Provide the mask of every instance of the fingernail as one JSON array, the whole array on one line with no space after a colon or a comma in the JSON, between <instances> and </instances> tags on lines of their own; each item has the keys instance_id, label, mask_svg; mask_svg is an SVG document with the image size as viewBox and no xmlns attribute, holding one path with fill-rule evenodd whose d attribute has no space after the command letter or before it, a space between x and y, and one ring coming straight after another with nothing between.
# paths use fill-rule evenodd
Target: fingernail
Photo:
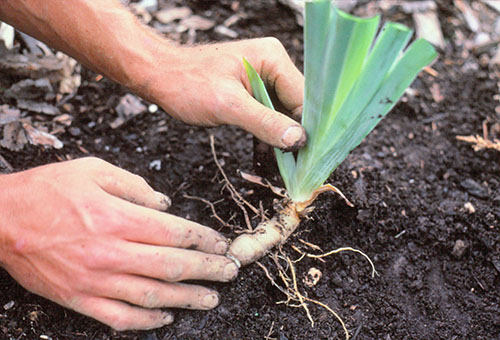
<instances>
[{"instance_id":1,"label":"fingernail","mask_svg":"<svg viewBox=\"0 0 500 340\"><path fill-rule=\"evenodd\" d=\"M221 241L217 242L214 249L215 253L215 254L222 255L226 253L228 248L228 243L225 241Z\"/></svg>"},{"instance_id":2,"label":"fingernail","mask_svg":"<svg viewBox=\"0 0 500 340\"><path fill-rule=\"evenodd\" d=\"M224 275L223 273L224 280L229 281L233 280L237 275L238 271L238 269L237 265L233 262L231 262L226 265L224 269Z\"/></svg>"},{"instance_id":3,"label":"fingernail","mask_svg":"<svg viewBox=\"0 0 500 340\"><path fill-rule=\"evenodd\" d=\"M172 203L170 198L162 193L158 192L155 192L156 196L161 208L161 210L165 211L166 210L171 206L171 202Z\"/></svg>"},{"instance_id":4,"label":"fingernail","mask_svg":"<svg viewBox=\"0 0 500 340\"><path fill-rule=\"evenodd\" d=\"M203 307L209 309L215 308L219 303L219 298L218 294L212 293L211 293L204 296L201 302L202 306Z\"/></svg>"},{"instance_id":5,"label":"fingernail","mask_svg":"<svg viewBox=\"0 0 500 340\"><path fill-rule=\"evenodd\" d=\"M173 323L174 319L173 315L170 313L164 313L163 317L163 321L162 321L164 325L167 325Z\"/></svg>"},{"instance_id":6,"label":"fingernail","mask_svg":"<svg viewBox=\"0 0 500 340\"><path fill-rule=\"evenodd\" d=\"M295 151L299 149L305 145L306 139L306 135L305 131L302 126L298 125L292 125L286 130L282 136L282 142L286 151Z\"/></svg>"}]
</instances>

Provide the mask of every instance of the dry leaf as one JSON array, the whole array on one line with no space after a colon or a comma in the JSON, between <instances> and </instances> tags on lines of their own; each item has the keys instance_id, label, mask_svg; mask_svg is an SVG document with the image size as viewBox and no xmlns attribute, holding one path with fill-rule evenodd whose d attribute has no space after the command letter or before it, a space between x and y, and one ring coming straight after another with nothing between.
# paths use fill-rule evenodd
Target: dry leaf
<instances>
[{"instance_id":1,"label":"dry leaf","mask_svg":"<svg viewBox=\"0 0 500 340\"><path fill-rule=\"evenodd\" d=\"M141 101L139 98L131 94L128 94L122 97L121 96L119 103L115 109L118 115L118 116L114 121L109 124L111 128L115 129L124 124L128 120L135 116L140 114L146 112L147 108Z\"/></svg>"},{"instance_id":2,"label":"dry leaf","mask_svg":"<svg viewBox=\"0 0 500 340\"><path fill-rule=\"evenodd\" d=\"M48 78L42 78L35 80L29 79L25 79L18 82L14 84L8 89L4 92L5 98L24 99L35 99L46 96L45 94L53 92L52 86Z\"/></svg>"},{"instance_id":3,"label":"dry leaf","mask_svg":"<svg viewBox=\"0 0 500 340\"><path fill-rule=\"evenodd\" d=\"M12 108L6 104L4 105L0 105L0 126L16 121L20 120L20 115L21 111L16 108Z\"/></svg>"},{"instance_id":4,"label":"dry leaf","mask_svg":"<svg viewBox=\"0 0 500 340\"><path fill-rule=\"evenodd\" d=\"M52 147L56 149L60 149L63 147L63 143L56 137L47 132L41 131L37 129L27 122L22 122L22 126L26 133L29 142L34 145L40 145L48 147Z\"/></svg>"},{"instance_id":5,"label":"dry leaf","mask_svg":"<svg viewBox=\"0 0 500 340\"><path fill-rule=\"evenodd\" d=\"M21 109L27 110L31 112L47 114L48 115L55 115L60 114L60 112L58 108L50 104L43 102L37 102L29 100L23 100L21 99L17 101L17 107Z\"/></svg>"},{"instance_id":6,"label":"dry leaf","mask_svg":"<svg viewBox=\"0 0 500 340\"><path fill-rule=\"evenodd\" d=\"M8 149L12 151L19 151L23 149L25 145L28 141L26 137L25 132L19 120L4 125L3 132L3 138L0 142L0 146Z\"/></svg>"}]
</instances>

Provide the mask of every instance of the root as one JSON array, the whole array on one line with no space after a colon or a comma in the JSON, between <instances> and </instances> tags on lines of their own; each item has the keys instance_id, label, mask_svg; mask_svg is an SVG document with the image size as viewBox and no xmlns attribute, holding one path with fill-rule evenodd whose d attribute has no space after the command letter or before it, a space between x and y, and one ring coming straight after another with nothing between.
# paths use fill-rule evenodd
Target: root
<instances>
[{"instance_id":1,"label":"root","mask_svg":"<svg viewBox=\"0 0 500 340\"><path fill-rule=\"evenodd\" d=\"M335 318L341 325L345 335L345 339L349 340L349 333L343 319L329 306L319 301L308 297L299 291L294 263L299 261L300 259L294 261L284 254L279 257L282 258L286 261L291 275L291 279L278 261L278 257L275 253L273 257L277 265L279 275L285 287L283 287L276 283L266 267L259 262L255 263L262 268L266 276L274 286L280 290L288 299L277 303L284 303L289 306L299 308L303 308L310 322L312 327L314 327L315 323L308 306L307 302L315 304L323 308L335 317ZM298 304L291 304L292 301Z\"/></svg>"},{"instance_id":2,"label":"root","mask_svg":"<svg viewBox=\"0 0 500 340\"><path fill-rule=\"evenodd\" d=\"M350 251L361 254L362 256L366 258L370 265L372 269L372 277L379 273L377 273L374 265L371 259L363 252L357 249L356 249L349 247L341 247L326 253L318 255L308 254L305 256L312 258L316 258L318 259L329 256L333 254L339 253L345 251Z\"/></svg>"},{"instance_id":3,"label":"root","mask_svg":"<svg viewBox=\"0 0 500 340\"><path fill-rule=\"evenodd\" d=\"M317 189L308 201L296 203L285 199L281 201L284 206L277 210L277 214L272 219L261 222L254 230L249 233L241 235L234 240L230 246L228 254L231 258L235 258L243 266L247 265L261 258L268 251L277 245L285 243L287 239L296 229L300 223L300 218L306 216L313 208L311 205L319 194L326 192L333 192L339 194L349 206L353 206L341 192L335 187L329 184L326 184Z\"/></svg>"},{"instance_id":4,"label":"root","mask_svg":"<svg viewBox=\"0 0 500 340\"><path fill-rule=\"evenodd\" d=\"M289 236L293 233L300 223L300 217L293 203L288 203L271 219L260 223L251 233L243 234L236 238L231 244L229 248L228 255L237 259L243 267L259 259L270 249L279 244L284 243Z\"/></svg>"},{"instance_id":5,"label":"root","mask_svg":"<svg viewBox=\"0 0 500 340\"><path fill-rule=\"evenodd\" d=\"M228 178L218 160L215 149L215 139L213 135L210 135L210 142L211 150L215 163L224 179L225 186L230 193L232 198L238 206L243 212L247 228L248 231L252 231L252 227L250 221L249 215L244 206L245 205L257 215L259 215L260 211L243 198L230 182Z\"/></svg>"},{"instance_id":6,"label":"root","mask_svg":"<svg viewBox=\"0 0 500 340\"><path fill-rule=\"evenodd\" d=\"M229 223L229 221L224 221L216 212L215 208L215 204L219 203L220 201L213 203L206 199L199 197L193 196L187 195L189 194L185 194L182 196L188 199L197 200L202 202L209 206L212 212L212 217L214 218L221 223L222 227L225 227L233 229L237 228L236 226Z\"/></svg>"}]
</instances>

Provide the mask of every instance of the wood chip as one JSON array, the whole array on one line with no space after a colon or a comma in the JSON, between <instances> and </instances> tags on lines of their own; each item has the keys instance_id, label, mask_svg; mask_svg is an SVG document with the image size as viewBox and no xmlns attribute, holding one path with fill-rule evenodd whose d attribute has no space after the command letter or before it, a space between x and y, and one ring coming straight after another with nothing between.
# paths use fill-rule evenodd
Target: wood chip
<instances>
[{"instance_id":1,"label":"wood chip","mask_svg":"<svg viewBox=\"0 0 500 340\"><path fill-rule=\"evenodd\" d=\"M442 95L440 91L440 87L438 83L434 83L430 88L430 91L433 98L436 103L438 103L445 99L443 95Z\"/></svg>"},{"instance_id":2,"label":"wood chip","mask_svg":"<svg viewBox=\"0 0 500 340\"><path fill-rule=\"evenodd\" d=\"M161 10L155 13L155 17L159 22L163 24L167 24L172 22L176 20L180 20L188 17L192 14L192 10L188 7L175 7L173 8L169 8Z\"/></svg>"},{"instance_id":3,"label":"wood chip","mask_svg":"<svg viewBox=\"0 0 500 340\"><path fill-rule=\"evenodd\" d=\"M219 25L213 30L217 33L234 39L238 37L239 34L237 32L222 25Z\"/></svg>"},{"instance_id":4,"label":"wood chip","mask_svg":"<svg viewBox=\"0 0 500 340\"><path fill-rule=\"evenodd\" d=\"M418 38L423 38L427 40L439 48L444 49L445 43L439 20L436 11L432 10L433 11L417 12L413 13L413 20L414 18Z\"/></svg>"},{"instance_id":5,"label":"wood chip","mask_svg":"<svg viewBox=\"0 0 500 340\"><path fill-rule=\"evenodd\" d=\"M188 30L208 30L214 27L215 25L215 21L196 15L193 15L183 19L179 24L177 28L177 32L184 32Z\"/></svg>"},{"instance_id":6,"label":"wood chip","mask_svg":"<svg viewBox=\"0 0 500 340\"><path fill-rule=\"evenodd\" d=\"M455 7L457 7L462 13L464 17L465 21L470 30L477 33L480 29L480 23L476 13L472 9L465 1L461 0L454 0Z\"/></svg>"},{"instance_id":7,"label":"wood chip","mask_svg":"<svg viewBox=\"0 0 500 340\"><path fill-rule=\"evenodd\" d=\"M482 0L482 1L495 10L500 13L500 1L496 0Z\"/></svg>"}]
</instances>

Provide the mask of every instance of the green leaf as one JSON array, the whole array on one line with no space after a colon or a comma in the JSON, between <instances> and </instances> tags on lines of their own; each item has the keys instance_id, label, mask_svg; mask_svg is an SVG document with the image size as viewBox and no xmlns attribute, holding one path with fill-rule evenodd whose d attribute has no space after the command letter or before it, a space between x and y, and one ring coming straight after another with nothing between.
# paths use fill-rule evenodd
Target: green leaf
<instances>
[{"instance_id":1,"label":"green leaf","mask_svg":"<svg viewBox=\"0 0 500 340\"><path fill-rule=\"evenodd\" d=\"M400 58L394 64L369 100L365 107L351 107L345 109L360 109L359 115L345 115L345 120L331 126L326 135L330 137L330 141L325 140L323 153L314 155L315 162L308 168L306 176L300 179L299 184L296 189L298 200L305 200L315 188L320 187L337 166L346 158L350 151L360 144L366 136L394 106L403 94L406 89L413 81L422 67L430 63L437 55L431 44L422 39L414 42Z\"/></svg>"},{"instance_id":2,"label":"green leaf","mask_svg":"<svg viewBox=\"0 0 500 340\"><path fill-rule=\"evenodd\" d=\"M245 68L252 90L254 97L261 103L274 111L274 107L266 89L265 85L257 72L246 59L243 59ZM286 188L290 188L292 176L295 168L295 159L292 153L286 153L277 148L274 148L280 174L284 182Z\"/></svg>"},{"instance_id":3,"label":"green leaf","mask_svg":"<svg viewBox=\"0 0 500 340\"><path fill-rule=\"evenodd\" d=\"M379 16L366 19L358 18L345 13L330 5L330 0L306 1L306 8L304 32L305 56L305 90L302 123L308 134L308 144L298 152L296 162L293 155L276 150L278 165L291 199L298 202L308 200L314 190L321 186L335 169L393 107L423 67L430 63L437 55L431 44L424 40L417 40L403 51L413 32L408 28L400 24L389 22L385 24L374 41L379 20ZM245 60L245 65L255 97L265 105L272 108L272 104L262 81L252 67Z\"/></svg>"}]
</instances>

